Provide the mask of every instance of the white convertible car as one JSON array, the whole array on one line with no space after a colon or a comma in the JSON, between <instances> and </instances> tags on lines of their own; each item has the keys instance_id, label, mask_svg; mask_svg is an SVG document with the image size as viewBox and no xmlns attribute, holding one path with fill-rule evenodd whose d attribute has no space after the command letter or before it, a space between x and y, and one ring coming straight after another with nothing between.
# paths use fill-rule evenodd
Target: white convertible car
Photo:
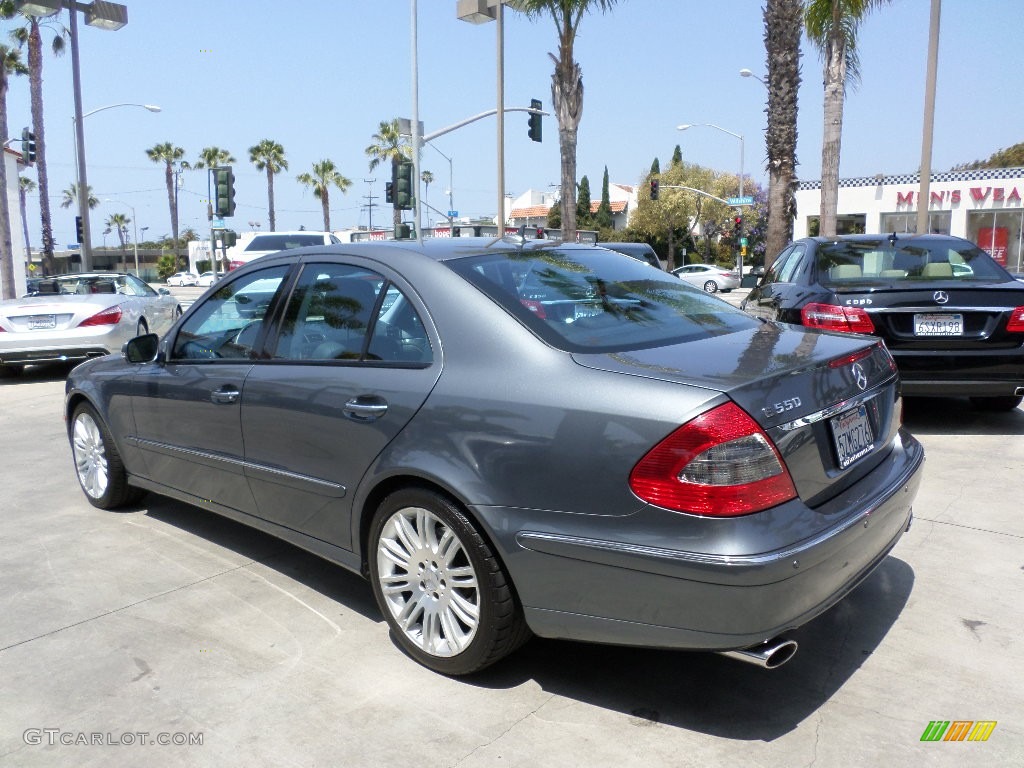
<instances>
[{"instance_id":1,"label":"white convertible car","mask_svg":"<svg viewBox=\"0 0 1024 768\"><path fill-rule=\"evenodd\" d=\"M19 371L26 364L60 361L72 362L119 352L124 341L149 332L163 334L182 312L181 304L165 289L155 290L134 275L119 273L84 273L49 277L33 282L33 290L23 298L0 301L0 376Z\"/></svg>"}]
</instances>

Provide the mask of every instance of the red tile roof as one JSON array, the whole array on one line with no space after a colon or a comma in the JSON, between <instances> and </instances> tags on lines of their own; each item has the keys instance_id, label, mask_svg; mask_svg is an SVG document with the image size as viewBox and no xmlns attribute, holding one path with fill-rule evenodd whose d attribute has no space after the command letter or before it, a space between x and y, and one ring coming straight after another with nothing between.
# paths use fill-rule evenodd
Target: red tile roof
<instances>
[{"instance_id":1,"label":"red tile roof","mask_svg":"<svg viewBox=\"0 0 1024 768\"><path fill-rule=\"evenodd\" d=\"M546 217L551 206L541 205L522 208L513 209L510 214L510 219L518 219ZM620 213L626 208L626 201L616 201L610 203L612 213ZM600 205L600 201L595 202L591 202L591 213L596 213Z\"/></svg>"}]
</instances>

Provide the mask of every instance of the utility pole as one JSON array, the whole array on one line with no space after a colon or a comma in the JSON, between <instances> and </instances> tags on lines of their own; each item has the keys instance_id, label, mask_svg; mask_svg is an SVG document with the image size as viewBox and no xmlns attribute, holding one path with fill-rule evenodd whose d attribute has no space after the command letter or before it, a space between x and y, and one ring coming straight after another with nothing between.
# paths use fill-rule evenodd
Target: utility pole
<instances>
[{"instance_id":1,"label":"utility pole","mask_svg":"<svg viewBox=\"0 0 1024 768\"><path fill-rule=\"evenodd\" d=\"M361 207L367 209L369 218L368 230L373 231L372 220L372 209L378 205L374 201L378 196L373 195L373 190L372 186L376 179L364 179L362 180L368 184L368 194L363 197L368 203Z\"/></svg>"}]
</instances>

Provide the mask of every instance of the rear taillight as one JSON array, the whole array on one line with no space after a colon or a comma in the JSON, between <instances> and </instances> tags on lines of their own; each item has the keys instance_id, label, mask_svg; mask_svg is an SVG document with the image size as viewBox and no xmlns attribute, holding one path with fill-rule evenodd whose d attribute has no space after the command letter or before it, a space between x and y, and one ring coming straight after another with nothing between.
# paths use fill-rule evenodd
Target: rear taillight
<instances>
[{"instance_id":1,"label":"rear taillight","mask_svg":"<svg viewBox=\"0 0 1024 768\"><path fill-rule=\"evenodd\" d=\"M535 314L539 318L546 319L546 313L542 304L540 301L528 299L520 299L521 304Z\"/></svg>"},{"instance_id":2,"label":"rear taillight","mask_svg":"<svg viewBox=\"0 0 1024 768\"><path fill-rule=\"evenodd\" d=\"M237 261L229 261L229 271L232 271L241 267L244 266L245 262Z\"/></svg>"},{"instance_id":3,"label":"rear taillight","mask_svg":"<svg viewBox=\"0 0 1024 768\"><path fill-rule=\"evenodd\" d=\"M1007 332L1024 332L1024 306L1013 309L1007 324Z\"/></svg>"},{"instance_id":4,"label":"rear taillight","mask_svg":"<svg viewBox=\"0 0 1024 768\"><path fill-rule=\"evenodd\" d=\"M770 439L750 416L733 403L727 403L703 414L677 429L657 445L639 461L630 474L630 487L637 496L652 504L677 511L710 516L737 516L760 511L792 499L797 495L792 479Z\"/></svg>"},{"instance_id":5,"label":"rear taillight","mask_svg":"<svg viewBox=\"0 0 1024 768\"><path fill-rule=\"evenodd\" d=\"M801 311L801 322L804 326L817 329L868 334L872 333L876 330L868 313L861 307L848 307L819 303L811 303L804 306Z\"/></svg>"},{"instance_id":6,"label":"rear taillight","mask_svg":"<svg viewBox=\"0 0 1024 768\"><path fill-rule=\"evenodd\" d=\"M78 327L85 327L111 325L115 325L120 322L122 315L122 311L120 306L113 306L93 315L80 323Z\"/></svg>"}]
</instances>

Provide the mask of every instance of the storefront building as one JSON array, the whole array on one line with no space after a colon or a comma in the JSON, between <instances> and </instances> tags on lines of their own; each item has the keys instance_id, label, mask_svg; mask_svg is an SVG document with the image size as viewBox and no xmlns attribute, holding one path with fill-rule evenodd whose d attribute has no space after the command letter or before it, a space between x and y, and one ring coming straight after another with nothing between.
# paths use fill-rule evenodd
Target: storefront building
<instances>
[{"instance_id":1,"label":"storefront building","mask_svg":"<svg viewBox=\"0 0 1024 768\"><path fill-rule=\"evenodd\" d=\"M1024 272L1024 249L1021 244L1024 233L1024 168L1004 168L936 173L931 176L929 195L929 232L961 236L985 249L1002 265L1014 272ZM837 228L838 233L916 233L920 177L917 173L906 175L841 179L839 185ZM820 211L820 181L798 183L796 195L797 214L794 229L794 238L816 234Z\"/></svg>"}]
</instances>

